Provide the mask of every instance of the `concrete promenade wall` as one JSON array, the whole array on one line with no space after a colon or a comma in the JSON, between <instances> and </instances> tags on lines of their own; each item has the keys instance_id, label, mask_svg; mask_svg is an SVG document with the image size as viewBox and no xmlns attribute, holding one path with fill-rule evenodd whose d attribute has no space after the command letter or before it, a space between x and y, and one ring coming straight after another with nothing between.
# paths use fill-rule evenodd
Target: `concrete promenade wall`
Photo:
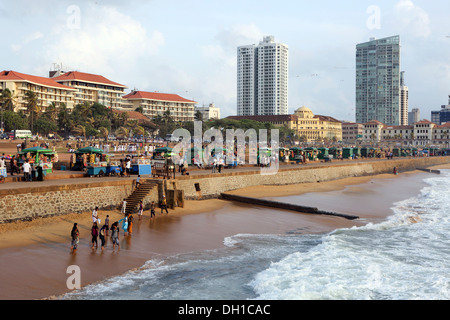
<instances>
[{"instance_id":1,"label":"concrete promenade wall","mask_svg":"<svg viewBox=\"0 0 450 320\"><path fill-rule=\"evenodd\" d=\"M280 169L275 175L262 175L259 170L248 172L230 172L219 174L218 173L199 176L186 176L178 178L178 188L184 190L185 199L198 199L200 194L204 198L215 197L219 195L223 192L259 185L285 185L315 182L321 182L334 180L349 177L372 175L384 173L391 173L395 167L404 172L436 165L450 163L450 157L432 157L428 158L418 158L391 160L377 160L364 163L349 162L343 163L336 161L329 165L317 166L299 165L299 167L294 169ZM200 193L196 190L196 184L200 189Z\"/></svg>"},{"instance_id":2,"label":"concrete promenade wall","mask_svg":"<svg viewBox=\"0 0 450 320\"><path fill-rule=\"evenodd\" d=\"M175 189L184 190L184 199L199 199L199 194L196 189L196 183L200 190L202 198L218 197L222 192L258 185L285 185L312 182L324 182L349 177L371 175L383 173L391 173L394 166L402 172L443 164L450 164L450 157L432 157L428 158L419 158L392 160L381 160L358 163L350 161L342 162L335 161L331 164L318 166L302 165L292 169L281 169L274 175L261 175L257 168L253 171L238 171L228 170L221 174L203 174L179 177L175 180L167 180L165 184L168 189ZM0 190L0 223L22 220L30 220L40 217L52 216L91 211L97 206L104 211L118 208L121 204L122 199L128 197L133 189L133 180L113 181L106 178L104 182L94 182L78 184L71 183L55 186L39 186L27 188ZM152 200L156 202L163 191L161 188L154 188L150 194L144 199L144 206Z\"/></svg>"}]
</instances>

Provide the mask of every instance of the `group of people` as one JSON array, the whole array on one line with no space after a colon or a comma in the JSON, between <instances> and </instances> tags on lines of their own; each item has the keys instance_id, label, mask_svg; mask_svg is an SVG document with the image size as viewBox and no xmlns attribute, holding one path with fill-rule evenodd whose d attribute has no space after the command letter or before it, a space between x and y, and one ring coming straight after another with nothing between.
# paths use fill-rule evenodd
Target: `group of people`
<instances>
[{"instance_id":1,"label":"group of people","mask_svg":"<svg viewBox=\"0 0 450 320\"><path fill-rule=\"evenodd\" d=\"M130 236L133 231L133 226L134 218L132 214L126 211L127 199L123 199L121 211L124 216L123 218L115 222L110 226L110 222L109 215L107 215L102 227L98 227L102 224L98 214L98 206L93 210L92 215L91 240L91 248L97 250L98 248L98 239L100 239L101 250L104 250L106 242L106 238L111 230L111 241L113 245L113 253L116 249L120 252L120 243L119 239L121 227L125 236ZM71 233L71 253L75 254L78 247L80 234L77 223L74 223ZM164 195L160 205L161 209L161 215L165 211L168 215L167 202ZM141 222L144 211L143 201L139 201L138 218ZM155 215L156 206L153 200L150 206L150 219L154 219Z\"/></svg>"}]
</instances>

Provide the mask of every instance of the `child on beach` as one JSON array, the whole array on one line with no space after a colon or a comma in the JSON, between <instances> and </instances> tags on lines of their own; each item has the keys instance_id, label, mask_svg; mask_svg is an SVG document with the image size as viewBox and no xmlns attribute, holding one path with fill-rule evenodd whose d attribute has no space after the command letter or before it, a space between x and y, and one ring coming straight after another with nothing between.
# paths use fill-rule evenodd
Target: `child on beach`
<instances>
[{"instance_id":1,"label":"child on beach","mask_svg":"<svg viewBox=\"0 0 450 320\"><path fill-rule=\"evenodd\" d=\"M79 241L79 231L76 223L75 222L71 232L71 236L72 240L71 245L71 253L76 253L77 248Z\"/></svg>"},{"instance_id":2,"label":"child on beach","mask_svg":"<svg viewBox=\"0 0 450 320\"><path fill-rule=\"evenodd\" d=\"M128 230L127 228L128 235L131 235L132 234L132 230L133 224L134 219L132 214L128 214Z\"/></svg>"},{"instance_id":3,"label":"child on beach","mask_svg":"<svg viewBox=\"0 0 450 320\"><path fill-rule=\"evenodd\" d=\"M126 206L127 202L125 198L123 200L121 213L125 214L126 212Z\"/></svg>"},{"instance_id":4,"label":"child on beach","mask_svg":"<svg viewBox=\"0 0 450 320\"><path fill-rule=\"evenodd\" d=\"M106 236L108 236L109 226L109 215L107 215L105 221L105 225L103 226L107 227L105 229Z\"/></svg>"},{"instance_id":5,"label":"child on beach","mask_svg":"<svg viewBox=\"0 0 450 320\"><path fill-rule=\"evenodd\" d=\"M143 211L144 210L143 207L143 203L141 199L139 206L139 210L138 213L139 221L143 220L142 219Z\"/></svg>"},{"instance_id":6,"label":"child on beach","mask_svg":"<svg viewBox=\"0 0 450 320\"><path fill-rule=\"evenodd\" d=\"M161 202L161 214L163 214L163 210L167 211L166 212L166 214L168 214L167 205L167 201L165 195L163 195L163 198Z\"/></svg>"},{"instance_id":7,"label":"child on beach","mask_svg":"<svg viewBox=\"0 0 450 320\"><path fill-rule=\"evenodd\" d=\"M155 204L153 200L150 207L150 211L151 215L150 218L153 218L155 215Z\"/></svg>"},{"instance_id":8,"label":"child on beach","mask_svg":"<svg viewBox=\"0 0 450 320\"><path fill-rule=\"evenodd\" d=\"M128 228L128 218L127 216L129 215L126 215L126 216L118 221L119 224L122 223L122 228L124 231L124 235L126 235Z\"/></svg>"}]
</instances>

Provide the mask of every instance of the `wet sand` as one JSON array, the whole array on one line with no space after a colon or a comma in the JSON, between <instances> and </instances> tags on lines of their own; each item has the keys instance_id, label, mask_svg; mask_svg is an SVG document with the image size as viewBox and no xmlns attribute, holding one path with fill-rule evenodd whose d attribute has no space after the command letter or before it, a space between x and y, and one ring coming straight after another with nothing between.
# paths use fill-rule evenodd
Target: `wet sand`
<instances>
[{"instance_id":1,"label":"wet sand","mask_svg":"<svg viewBox=\"0 0 450 320\"><path fill-rule=\"evenodd\" d=\"M91 213L77 214L4 225L0 225L0 281L1 285L0 299L39 299L58 296L68 291L66 281L70 274L66 273L68 265L78 265L81 269L82 286L140 267L149 259L186 252L207 250L223 247L223 241L225 237L243 233L273 234L298 233L324 233L337 229L379 222L392 214L391 206L394 202L417 195L424 185L422 179L433 175L422 172L411 172L398 175L382 175L367 177L357 177L322 183L281 186L260 186L234 191L233 193L249 196L271 198L276 197L280 201L290 201L305 205L318 207L319 209L358 215L360 220L348 220L338 217L296 213L287 211L256 207L219 200L187 201L185 208L170 209L168 215L157 213L157 217L151 220L147 210L142 221L138 223L136 214L133 235L124 237L122 230L120 236L121 252L113 252L109 238L104 252L91 249L90 239ZM78 251L75 255L70 254L70 231L74 222L78 223L82 237ZM121 217L119 212L100 212L102 221L108 213L114 222Z\"/></svg>"}]
</instances>

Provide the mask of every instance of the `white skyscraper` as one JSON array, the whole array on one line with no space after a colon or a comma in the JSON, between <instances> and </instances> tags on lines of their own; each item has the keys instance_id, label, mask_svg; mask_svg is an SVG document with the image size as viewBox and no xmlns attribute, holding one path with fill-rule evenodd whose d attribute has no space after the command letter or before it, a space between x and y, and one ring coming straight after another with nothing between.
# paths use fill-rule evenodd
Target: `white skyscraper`
<instances>
[{"instance_id":1,"label":"white skyscraper","mask_svg":"<svg viewBox=\"0 0 450 320\"><path fill-rule=\"evenodd\" d=\"M238 115L279 115L288 114L288 46L280 43L275 43L273 36L267 36L260 42L258 46L252 45L242 46L238 47L237 56L237 111Z\"/></svg>"}]
</instances>

